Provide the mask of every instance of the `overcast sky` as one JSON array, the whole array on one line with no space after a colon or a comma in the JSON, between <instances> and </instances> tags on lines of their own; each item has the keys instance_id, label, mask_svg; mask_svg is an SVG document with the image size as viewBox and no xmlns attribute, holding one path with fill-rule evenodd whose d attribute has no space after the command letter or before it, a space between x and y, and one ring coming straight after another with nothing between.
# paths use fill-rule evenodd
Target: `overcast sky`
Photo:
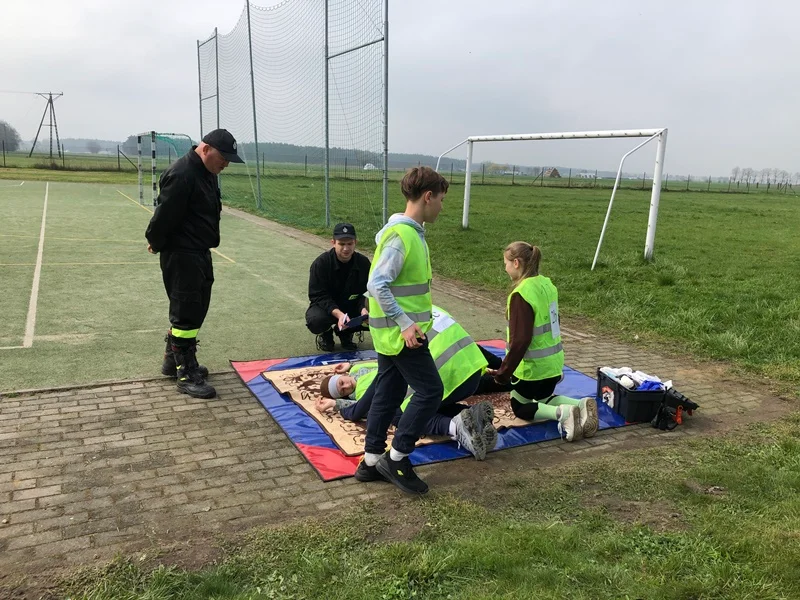
<instances>
[{"instance_id":1,"label":"overcast sky","mask_svg":"<svg viewBox=\"0 0 800 600\"><path fill-rule=\"evenodd\" d=\"M800 1L680 0L657 2L638 0L532 2L520 0L390 0L389 151L439 154L470 134L483 134L669 127L666 172L725 175L735 166L800 171L798 140L800 121ZM212 0L69 0L33 0L26 2L3 0L0 91L64 91L56 106L60 136L123 140L131 133L151 129L199 134L196 39L208 37L216 25L223 34L233 29L243 10L244 2ZM637 143L631 140L604 142L520 142L476 148L476 160L490 159L530 165L554 164L615 170L622 153ZM45 102L36 96L4 93L0 95L0 117L16 127L24 139L33 139ZM654 147L631 163L631 169L652 170Z\"/></svg>"}]
</instances>

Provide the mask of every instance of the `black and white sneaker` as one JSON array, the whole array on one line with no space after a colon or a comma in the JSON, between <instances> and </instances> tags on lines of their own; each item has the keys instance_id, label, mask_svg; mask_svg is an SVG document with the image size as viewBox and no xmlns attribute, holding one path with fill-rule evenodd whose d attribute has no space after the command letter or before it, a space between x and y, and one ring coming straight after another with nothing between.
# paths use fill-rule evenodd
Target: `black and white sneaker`
<instances>
[{"instance_id":1,"label":"black and white sneaker","mask_svg":"<svg viewBox=\"0 0 800 600\"><path fill-rule=\"evenodd\" d=\"M316 345L318 350L324 352L333 352L335 346L332 328L322 333L316 336Z\"/></svg>"},{"instance_id":2,"label":"black and white sneaker","mask_svg":"<svg viewBox=\"0 0 800 600\"><path fill-rule=\"evenodd\" d=\"M486 459L486 447L482 432L473 418L473 412L469 409L464 409L457 415L452 420L455 430L454 438L458 445L473 454L476 460L480 461Z\"/></svg>"},{"instance_id":3,"label":"black and white sneaker","mask_svg":"<svg viewBox=\"0 0 800 600\"><path fill-rule=\"evenodd\" d=\"M482 435L487 452L493 450L497 444L498 436L497 429L493 426L494 415L494 409L491 403L487 401L481 401L469 407L474 420Z\"/></svg>"},{"instance_id":4,"label":"black and white sneaker","mask_svg":"<svg viewBox=\"0 0 800 600\"><path fill-rule=\"evenodd\" d=\"M364 482L383 481L387 481L385 477L381 474L375 466L368 466L362 457L361 461L359 463L354 476L357 481Z\"/></svg>"},{"instance_id":5,"label":"black and white sneaker","mask_svg":"<svg viewBox=\"0 0 800 600\"><path fill-rule=\"evenodd\" d=\"M388 452L381 456L376 466L377 470L386 480L395 485L405 493L416 495L422 495L428 492L428 485L415 474L410 460L407 456L398 461L392 460Z\"/></svg>"}]
</instances>

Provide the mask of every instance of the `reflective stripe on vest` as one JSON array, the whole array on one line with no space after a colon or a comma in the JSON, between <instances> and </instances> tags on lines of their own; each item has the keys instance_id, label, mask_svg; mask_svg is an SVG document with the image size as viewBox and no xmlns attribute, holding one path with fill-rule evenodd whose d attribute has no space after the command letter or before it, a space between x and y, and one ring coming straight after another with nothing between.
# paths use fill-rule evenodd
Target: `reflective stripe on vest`
<instances>
[{"instance_id":1,"label":"reflective stripe on vest","mask_svg":"<svg viewBox=\"0 0 800 600\"><path fill-rule=\"evenodd\" d=\"M538 275L523 280L514 289L508 297L507 304L507 314L510 310L512 296L517 293L531 306L534 314L534 322L533 333L530 344L521 361L514 372L514 376L521 380L536 381L562 375L564 362L563 347L560 336L553 337L553 325L551 318L558 319L557 309L558 295L556 289L548 277ZM506 350L508 350L510 339L510 331L507 326Z\"/></svg>"},{"instance_id":2,"label":"reflective stripe on vest","mask_svg":"<svg viewBox=\"0 0 800 600\"><path fill-rule=\"evenodd\" d=\"M466 338L463 338L456 341L445 349L442 354L434 359L437 369L441 369L445 364L449 360L462 349L466 348L475 343L470 336Z\"/></svg>"},{"instance_id":3,"label":"reflective stripe on vest","mask_svg":"<svg viewBox=\"0 0 800 600\"><path fill-rule=\"evenodd\" d=\"M533 329L533 336L542 335L542 334L551 332L552 328L549 322L545 324L534 328ZM507 353L509 349L508 341L505 348ZM506 321L507 324L506 327L508 331L509 323L510 322Z\"/></svg>"},{"instance_id":4,"label":"reflective stripe on vest","mask_svg":"<svg viewBox=\"0 0 800 600\"><path fill-rule=\"evenodd\" d=\"M554 346L547 348L536 350L528 350L524 355L524 359L535 359L548 357L559 353L563 351L562 343L559 343Z\"/></svg>"},{"instance_id":5,"label":"reflective stripe on vest","mask_svg":"<svg viewBox=\"0 0 800 600\"><path fill-rule=\"evenodd\" d=\"M374 318L369 318L369 324L370 328L377 328L375 329L397 327L396 322L392 319L388 317L378 317ZM433 314L429 311L418 313L405 313L410 319L416 323L421 323L430 322Z\"/></svg>"},{"instance_id":6,"label":"reflective stripe on vest","mask_svg":"<svg viewBox=\"0 0 800 600\"><path fill-rule=\"evenodd\" d=\"M430 289L430 282L422 284L406 285L394 285L389 287L392 293L396 297L403 297L419 295L429 293Z\"/></svg>"},{"instance_id":7,"label":"reflective stripe on vest","mask_svg":"<svg viewBox=\"0 0 800 600\"><path fill-rule=\"evenodd\" d=\"M430 329L432 316L430 291L431 271L429 255L427 245L413 226L405 223L399 223L386 229L376 249L369 275L379 262L387 240L393 237L392 232L398 236L403 245L405 258L403 265L396 278L389 287L398 305L409 318L425 333ZM400 329L396 322L385 314L374 297L369 297L369 325L374 347L378 353L386 355L398 355L405 345Z\"/></svg>"},{"instance_id":8,"label":"reflective stripe on vest","mask_svg":"<svg viewBox=\"0 0 800 600\"><path fill-rule=\"evenodd\" d=\"M462 326L457 323L446 311L438 307L433 306L433 323L427 334L430 352L444 387L443 400L447 399L454 391L476 373L482 371L488 364L486 359L477 345ZM414 391L409 388L407 392L407 397L401 406L404 411Z\"/></svg>"}]
</instances>

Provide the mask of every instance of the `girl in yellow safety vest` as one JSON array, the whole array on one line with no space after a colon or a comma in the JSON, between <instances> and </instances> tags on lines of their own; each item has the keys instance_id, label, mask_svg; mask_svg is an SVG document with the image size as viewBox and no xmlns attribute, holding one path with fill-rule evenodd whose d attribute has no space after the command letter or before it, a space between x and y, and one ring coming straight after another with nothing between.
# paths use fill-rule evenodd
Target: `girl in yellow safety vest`
<instances>
[{"instance_id":1,"label":"girl in yellow safety vest","mask_svg":"<svg viewBox=\"0 0 800 600\"><path fill-rule=\"evenodd\" d=\"M499 369L488 371L498 384L511 384L511 407L518 418L526 420L540 419L557 421L559 432L569 441L594 435L598 427L597 406L594 397L578 399L553 394L556 386L563 378L564 355L561 341L557 290L550 279L539 274L540 248L519 240L508 245L504 252L505 269L514 284L507 300L506 316L507 320L506 355Z\"/></svg>"}]
</instances>

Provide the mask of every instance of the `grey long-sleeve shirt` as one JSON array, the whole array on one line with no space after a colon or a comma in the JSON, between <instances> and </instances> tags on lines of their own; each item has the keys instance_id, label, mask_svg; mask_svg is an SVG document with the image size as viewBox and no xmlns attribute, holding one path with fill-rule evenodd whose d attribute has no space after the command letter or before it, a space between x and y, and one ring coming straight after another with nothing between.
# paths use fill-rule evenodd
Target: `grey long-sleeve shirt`
<instances>
[{"instance_id":1,"label":"grey long-sleeve shirt","mask_svg":"<svg viewBox=\"0 0 800 600\"><path fill-rule=\"evenodd\" d=\"M390 285L394 282L402 269L405 259L405 251L401 238L392 231L384 244L382 252L374 266L367 285L368 292L378 303L385 315L395 321L402 331L412 326L413 322L400 307L390 289ZM376 244L380 243L386 230L390 227L400 223L408 224L416 230L427 253L427 246L425 242L423 226L403 214L399 213L391 216L386 225L376 234Z\"/></svg>"}]
</instances>

